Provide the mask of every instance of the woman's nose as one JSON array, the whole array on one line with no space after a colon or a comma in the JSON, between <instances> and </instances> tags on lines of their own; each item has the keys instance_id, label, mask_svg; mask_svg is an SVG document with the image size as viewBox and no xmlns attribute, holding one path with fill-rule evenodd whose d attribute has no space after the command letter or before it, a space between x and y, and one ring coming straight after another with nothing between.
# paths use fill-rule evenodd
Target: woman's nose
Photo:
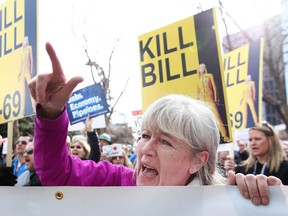
<instances>
[{"instance_id":1,"label":"woman's nose","mask_svg":"<svg viewBox=\"0 0 288 216\"><path fill-rule=\"evenodd\" d=\"M141 151L143 155L151 155L151 156L155 155L155 147L156 139L154 138L152 138L148 140L143 142L143 145L141 147Z\"/></svg>"}]
</instances>

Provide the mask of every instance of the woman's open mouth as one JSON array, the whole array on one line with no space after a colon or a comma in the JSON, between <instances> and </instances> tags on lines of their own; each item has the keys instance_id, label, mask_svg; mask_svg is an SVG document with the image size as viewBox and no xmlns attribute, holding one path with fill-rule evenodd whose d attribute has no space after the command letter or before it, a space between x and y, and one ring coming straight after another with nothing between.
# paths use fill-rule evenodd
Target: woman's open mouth
<instances>
[{"instance_id":1,"label":"woman's open mouth","mask_svg":"<svg viewBox=\"0 0 288 216\"><path fill-rule=\"evenodd\" d=\"M142 166L142 174L147 177L155 177L159 174L157 170L151 167L150 167L143 165Z\"/></svg>"}]
</instances>

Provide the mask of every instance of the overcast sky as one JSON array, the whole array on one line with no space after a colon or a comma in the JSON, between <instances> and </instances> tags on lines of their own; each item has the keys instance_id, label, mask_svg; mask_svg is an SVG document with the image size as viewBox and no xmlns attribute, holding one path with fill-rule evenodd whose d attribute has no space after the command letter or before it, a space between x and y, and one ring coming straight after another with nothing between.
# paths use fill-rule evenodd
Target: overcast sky
<instances>
[{"instance_id":1,"label":"overcast sky","mask_svg":"<svg viewBox=\"0 0 288 216\"><path fill-rule=\"evenodd\" d=\"M89 67L84 64L88 61L84 50L87 46L91 60L95 61L107 71L108 70L109 56L118 38L119 40L111 64L111 95L116 99L124 87L128 78L129 80L128 86L124 94L116 107L116 111L129 116L133 110L137 110L141 109L140 67L139 68L138 40L138 36L147 32L163 27L172 23L194 15L199 12L198 6L200 1L203 11L218 5L216 0L203 0L199 1L189 0L147 0L143 1L133 0L61 0L50 0L48 1L38 1L39 41L39 73L50 72L51 68L50 62L45 50L45 42L50 41L55 49L62 64L62 66L67 77L71 77L77 74L84 76L85 81L77 87L82 88L93 83ZM243 29L260 23L266 18L279 12L281 0L244 0L240 1L222 0L223 4L228 12L238 23ZM230 29L235 31L235 25L230 23ZM221 28L220 16L218 24ZM84 34L87 40L87 44L84 38Z\"/></svg>"}]
</instances>

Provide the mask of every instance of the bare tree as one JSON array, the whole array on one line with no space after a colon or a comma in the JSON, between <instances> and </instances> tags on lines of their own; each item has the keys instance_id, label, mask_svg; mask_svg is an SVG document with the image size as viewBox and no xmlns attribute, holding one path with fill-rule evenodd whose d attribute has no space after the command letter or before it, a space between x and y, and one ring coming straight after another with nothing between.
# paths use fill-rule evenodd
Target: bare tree
<instances>
[{"instance_id":1,"label":"bare tree","mask_svg":"<svg viewBox=\"0 0 288 216\"><path fill-rule=\"evenodd\" d=\"M129 76L122 90L118 96L115 103L111 106L111 101L113 98L110 94L110 81L111 71L112 65L111 67L112 58L116 48L117 42L118 44L119 39L117 39L116 43L110 54L109 61L109 65L107 73L106 74L104 70L96 61L92 61L87 50L87 48L84 50L89 61L85 64L91 67L90 68L91 73L94 83L98 83L95 80L93 67L94 68L97 75L100 79L100 83L103 89L104 94L108 103L110 106L110 111L109 113L105 115L105 120L107 128L110 124L111 116L113 115L115 107L126 89L127 86L129 81Z\"/></svg>"},{"instance_id":2,"label":"bare tree","mask_svg":"<svg viewBox=\"0 0 288 216\"><path fill-rule=\"evenodd\" d=\"M285 42L287 37L283 32L281 28L281 16L280 21L276 19L271 22L265 22L263 26L264 35L265 41L265 46L266 50L264 52L264 63L266 67L268 72L268 76L272 77L274 80L276 85L274 86L278 91L278 95L274 95L270 94L269 89L264 88L263 93L263 101L264 101L274 107L277 112L281 118L281 119L286 126L286 131L288 134L288 109L286 97L285 76L285 66L288 67L287 62L284 62L284 58L283 58L285 54L283 48L285 46Z\"/></svg>"}]
</instances>

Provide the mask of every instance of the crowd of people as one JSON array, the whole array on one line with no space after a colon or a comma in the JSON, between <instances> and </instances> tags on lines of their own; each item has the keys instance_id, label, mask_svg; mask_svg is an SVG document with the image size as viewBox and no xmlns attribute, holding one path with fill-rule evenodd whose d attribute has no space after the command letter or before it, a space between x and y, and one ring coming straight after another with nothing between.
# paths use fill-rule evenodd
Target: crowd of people
<instances>
[{"instance_id":1,"label":"crowd of people","mask_svg":"<svg viewBox=\"0 0 288 216\"><path fill-rule=\"evenodd\" d=\"M86 123L85 128L81 131L79 131L77 135L73 135L72 138L67 134L66 143L69 154L82 160L92 160L97 163L101 160L109 161L113 164L122 165L128 167L132 169L133 167L132 163L128 158L131 154L130 150L124 143L122 146L122 151L117 155L112 156L106 155L101 151L101 147L105 145L112 145L111 138L110 134L104 133L98 136L97 132L92 126L93 119L88 115L86 119ZM26 135L21 135L17 140L14 145L13 150L13 154L12 167L10 167L10 177L14 177L11 183L3 183L3 185L28 186L42 186L41 182L36 172L34 165L34 141L32 136ZM3 174L7 173L8 168L4 162L0 167L2 168ZM0 135L0 142L4 141ZM108 140L107 142L103 142L103 140ZM3 157L2 153L0 156ZM1 144L1 149L3 146Z\"/></svg>"},{"instance_id":2,"label":"crowd of people","mask_svg":"<svg viewBox=\"0 0 288 216\"><path fill-rule=\"evenodd\" d=\"M143 114L142 135L137 141L137 152L128 152L124 144L120 154L111 156L107 155L103 152L103 147L112 144L111 136L106 133L99 135L92 126L92 119L88 115L86 119L85 131L82 135L68 136L68 117L65 106L73 90L82 79L81 77L74 77L67 82L56 54L51 44L47 43L46 49L52 63L52 74L39 74L29 82L30 93L37 103L34 130L35 137L21 136L16 140L14 151L13 170L2 169L0 176L1 185L8 185L27 186L162 186L221 185L225 184L237 185L242 195L257 205L269 203L269 185L288 185L288 163L285 157L284 152L276 133L271 125L264 123L249 130L249 145L238 140L239 150L233 159L228 153L217 153L220 137L218 123L213 112L205 102L183 95L173 94L162 97L151 104ZM9 172L10 184L1 179Z\"/></svg>"}]
</instances>

